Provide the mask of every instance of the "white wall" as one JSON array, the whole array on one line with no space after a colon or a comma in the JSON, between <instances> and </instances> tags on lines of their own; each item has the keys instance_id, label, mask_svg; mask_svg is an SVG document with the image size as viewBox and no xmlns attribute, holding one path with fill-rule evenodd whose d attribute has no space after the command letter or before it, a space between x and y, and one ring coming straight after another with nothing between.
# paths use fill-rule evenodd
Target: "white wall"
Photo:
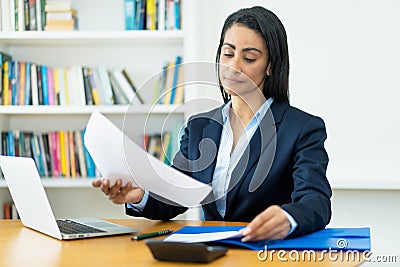
<instances>
[{"instance_id":1,"label":"white wall","mask_svg":"<svg viewBox=\"0 0 400 267\"><path fill-rule=\"evenodd\" d=\"M371 231L371 252L373 253L371 259L377 259L376 256L397 256L397 264L369 262L364 266L397 266L400 262L400 232L398 227L400 220L399 204L400 202L400 190L349 190L333 189L332 208L332 220L328 227L370 227Z\"/></svg>"},{"instance_id":2,"label":"white wall","mask_svg":"<svg viewBox=\"0 0 400 267\"><path fill-rule=\"evenodd\" d=\"M206 20L203 15L200 25L204 27L198 31L197 43L199 47L197 60L214 61L218 41L223 22L228 15L242 7L261 5L273 11L281 20L285 26L289 42L290 64L290 87L291 103L303 110L322 117L326 123L328 133L327 148L331 159L328 173L332 182L342 184L350 180L357 184L362 184L366 181L378 185L394 183L400 187L399 176L397 172L397 164L400 160L400 153L396 153L400 146L400 106L396 103L400 95L400 76L397 72L400 68L400 36L398 32L400 2L393 0L375 0L359 1L351 0L323 1L315 0L293 1L262 1L240 0L235 1L223 0L219 1L205 0L200 3L197 12L208 15Z\"/></svg>"},{"instance_id":3,"label":"white wall","mask_svg":"<svg viewBox=\"0 0 400 267\"><path fill-rule=\"evenodd\" d=\"M400 234L397 226L400 219L398 204L400 200L400 178L397 169L400 159L400 117L400 106L396 105L400 96L400 77L397 73L400 69L400 35L398 34L400 2L393 0L366 0L362 1L350 0L323 1L317 0L289 1L276 0L266 1L238 0L234 1L224 0L204 0L197 4L197 12L203 14L196 32L197 58L191 60L209 61L213 63L223 22L228 15L242 7L261 5L273 11L281 20L285 26L288 35L290 59L290 86L291 104L303 110L322 117L326 124L328 135L326 145L329 155L328 177L334 188L332 202L333 216L329 227L371 227L373 251L375 255L397 255L400 262ZM219 93L217 89L210 94L219 99Z\"/></svg>"}]
</instances>

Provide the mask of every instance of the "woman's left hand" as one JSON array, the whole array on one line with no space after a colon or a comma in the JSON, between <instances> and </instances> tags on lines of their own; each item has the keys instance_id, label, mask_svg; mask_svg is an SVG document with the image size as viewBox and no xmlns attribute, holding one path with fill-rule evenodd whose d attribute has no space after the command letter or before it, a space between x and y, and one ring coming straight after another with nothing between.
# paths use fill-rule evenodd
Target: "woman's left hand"
<instances>
[{"instance_id":1,"label":"woman's left hand","mask_svg":"<svg viewBox=\"0 0 400 267\"><path fill-rule=\"evenodd\" d=\"M267 240L272 240L281 239L285 238L291 229L291 225L287 217L282 208L276 205L274 205L269 207L262 212L253 219L242 231L243 236L242 242L252 241Z\"/></svg>"}]
</instances>

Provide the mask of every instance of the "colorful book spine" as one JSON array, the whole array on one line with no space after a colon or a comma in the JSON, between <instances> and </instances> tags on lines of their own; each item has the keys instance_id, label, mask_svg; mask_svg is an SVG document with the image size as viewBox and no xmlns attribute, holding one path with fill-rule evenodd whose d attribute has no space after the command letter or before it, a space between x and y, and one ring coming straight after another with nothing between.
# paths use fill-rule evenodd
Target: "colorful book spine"
<instances>
[{"instance_id":1,"label":"colorful book spine","mask_svg":"<svg viewBox=\"0 0 400 267\"><path fill-rule=\"evenodd\" d=\"M87 176L92 178L96 176L96 168L94 162L87 149L85 146L84 141L84 135L85 131L84 129L81 133L82 137L84 151L86 164L87 170Z\"/></svg>"},{"instance_id":2,"label":"colorful book spine","mask_svg":"<svg viewBox=\"0 0 400 267\"><path fill-rule=\"evenodd\" d=\"M63 131L64 133L64 141L63 139L64 145L64 151L65 155L64 156L66 169L65 170L65 176L69 178L71 175L71 169L70 154L69 137L68 131ZM61 139L60 141L62 141Z\"/></svg>"},{"instance_id":3,"label":"colorful book spine","mask_svg":"<svg viewBox=\"0 0 400 267\"><path fill-rule=\"evenodd\" d=\"M180 65L182 61L182 57L181 56L177 56L176 59L174 69L173 84L172 82L171 93L170 100L169 104L174 104L174 101L177 87L178 83L179 71Z\"/></svg>"},{"instance_id":4,"label":"colorful book spine","mask_svg":"<svg viewBox=\"0 0 400 267\"><path fill-rule=\"evenodd\" d=\"M28 105L30 104L31 94L31 64L30 62L26 62L26 75L25 90L25 98L23 104Z\"/></svg>"},{"instance_id":5,"label":"colorful book spine","mask_svg":"<svg viewBox=\"0 0 400 267\"><path fill-rule=\"evenodd\" d=\"M8 97L11 97L10 102L13 105L17 105L18 103L17 85L18 67L18 62L16 61L10 61L10 65L9 69L10 77L11 95Z\"/></svg>"},{"instance_id":6,"label":"colorful book spine","mask_svg":"<svg viewBox=\"0 0 400 267\"><path fill-rule=\"evenodd\" d=\"M19 63L19 80L18 78L19 84L18 83L19 90L18 88L19 92L18 101L17 100L18 105L24 105L25 101L25 97L26 73L26 62L22 61L20 62Z\"/></svg>"},{"instance_id":7,"label":"colorful book spine","mask_svg":"<svg viewBox=\"0 0 400 267\"><path fill-rule=\"evenodd\" d=\"M77 147L79 163L80 171L80 176L84 178L87 177L87 170L85 158L85 154L83 144L82 136L81 131L75 131L75 139Z\"/></svg>"},{"instance_id":8,"label":"colorful book spine","mask_svg":"<svg viewBox=\"0 0 400 267\"><path fill-rule=\"evenodd\" d=\"M41 68L41 75L42 87L43 105L49 105L49 101L48 80L47 71L47 67L46 65L42 65Z\"/></svg>"},{"instance_id":9,"label":"colorful book spine","mask_svg":"<svg viewBox=\"0 0 400 267\"><path fill-rule=\"evenodd\" d=\"M76 166L75 151L74 132L72 131L68 131L69 151L70 171L71 177L76 177Z\"/></svg>"},{"instance_id":10,"label":"colorful book spine","mask_svg":"<svg viewBox=\"0 0 400 267\"><path fill-rule=\"evenodd\" d=\"M37 65L32 63L31 66L31 88L32 102L31 100L32 105L39 105L38 85L37 69Z\"/></svg>"},{"instance_id":11,"label":"colorful book spine","mask_svg":"<svg viewBox=\"0 0 400 267\"><path fill-rule=\"evenodd\" d=\"M59 133L59 138L61 162L61 175L65 177L67 173L67 167L66 156L65 139L65 131L61 130Z\"/></svg>"},{"instance_id":12,"label":"colorful book spine","mask_svg":"<svg viewBox=\"0 0 400 267\"><path fill-rule=\"evenodd\" d=\"M8 144L8 155L11 156L15 156L15 148L13 132L12 131L8 131L8 140L7 138Z\"/></svg>"},{"instance_id":13,"label":"colorful book spine","mask_svg":"<svg viewBox=\"0 0 400 267\"><path fill-rule=\"evenodd\" d=\"M125 30L135 30L135 16L136 12L135 9L136 5L135 0L124 0L124 7L125 25Z\"/></svg>"},{"instance_id":14,"label":"colorful book spine","mask_svg":"<svg viewBox=\"0 0 400 267\"><path fill-rule=\"evenodd\" d=\"M4 73L3 77L3 81L2 98L2 104L5 105L10 105L9 98L9 61L5 61L3 64L3 73Z\"/></svg>"},{"instance_id":15,"label":"colorful book spine","mask_svg":"<svg viewBox=\"0 0 400 267\"><path fill-rule=\"evenodd\" d=\"M94 72L94 70L93 69L89 69L88 72L89 83L91 90L93 101L94 105L101 105L100 98L97 85L95 81Z\"/></svg>"},{"instance_id":16,"label":"colorful book spine","mask_svg":"<svg viewBox=\"0 0 400 267\"><path fill-rule=\"evenodd\" d=\"M54 84L53 69L49 67L47 67L47 73L48 91L48 104L50 105L54 105L55 103L55 95Z\"/></svg>"},{"instance_id":17,"label":"colorful book spine","mask_svg":"<svg viewBox=\"0 0 400 267\"><path fill-rule=\"evenodd\" d=\"M55 147L55 164L56 176L62 176L61 165L62 165L61 160L61 149L60 136L60 132L58 131L54 133Z\"/></svg>"}]
</instances>

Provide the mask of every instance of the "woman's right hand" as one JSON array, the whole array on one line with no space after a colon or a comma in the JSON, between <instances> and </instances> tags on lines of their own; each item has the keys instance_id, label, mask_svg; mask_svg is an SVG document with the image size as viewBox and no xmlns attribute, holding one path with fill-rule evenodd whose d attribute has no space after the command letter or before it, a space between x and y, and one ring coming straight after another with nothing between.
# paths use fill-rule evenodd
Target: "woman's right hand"
<instances>
[{"instance_id":1,"label":"woman's right hand","mask_svg":"<svg viewBox=\"0 0 400 267\"><path fill-rule=\"evenodd\" d=\"M122 182L119 178L112 187L109 181L110 180L103 178L97 178L92 181L92 187L100 188L103 193L108 196L111 201L115 204L136 203L140 202L144 195L144 190L138 187L134 187L130 181L124 186L122 186Z\"/></svg>"}]
</instances>

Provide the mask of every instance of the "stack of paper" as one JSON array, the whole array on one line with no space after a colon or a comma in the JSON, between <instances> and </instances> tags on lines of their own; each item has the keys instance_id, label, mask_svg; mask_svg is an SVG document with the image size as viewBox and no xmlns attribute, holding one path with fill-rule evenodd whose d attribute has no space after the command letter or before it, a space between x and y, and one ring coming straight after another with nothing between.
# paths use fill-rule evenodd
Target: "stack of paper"
<instances>
[{"instance_id":1,"label":"stack of paper","mask_svg":"<svg viewBox=\"0 0 400 267\"><path fill-rule=\"evenodd\" d=\"M109 179L112 185L118 179L122 179L124 184L129 182L151 192L167 199L177 204L187 207L192 207L198 205L212 190L211 186L202 183L188 176L165 164L149 154L131 140L116 126L99 112L95 111L91 116L87 125L84 138L85 145L93 160L103 176Z\"/></svg>"}]
</instances>

